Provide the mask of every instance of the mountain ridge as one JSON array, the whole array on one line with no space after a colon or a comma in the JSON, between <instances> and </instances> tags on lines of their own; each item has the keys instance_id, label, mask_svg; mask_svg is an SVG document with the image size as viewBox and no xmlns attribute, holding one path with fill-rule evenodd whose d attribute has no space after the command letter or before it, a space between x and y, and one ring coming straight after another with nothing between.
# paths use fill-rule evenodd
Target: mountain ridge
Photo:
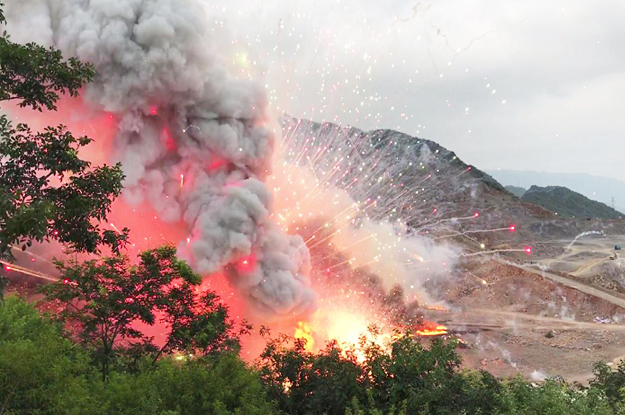
<instances>
[{"instance_id":1,"label":"mountain ridge","mask_svg":"<svg viewBox=\"0 0 625 415\"><path fill-rule=\"evenodd\" d=\"M600 202L592 200L581 194L562 186L552 186L542 187L533 185L524 193L521 199L529 203L533 203L555 212L561 217L584 218L613 219L619 219L623 217L623 214Z\"/></svg>"}]
</instances>

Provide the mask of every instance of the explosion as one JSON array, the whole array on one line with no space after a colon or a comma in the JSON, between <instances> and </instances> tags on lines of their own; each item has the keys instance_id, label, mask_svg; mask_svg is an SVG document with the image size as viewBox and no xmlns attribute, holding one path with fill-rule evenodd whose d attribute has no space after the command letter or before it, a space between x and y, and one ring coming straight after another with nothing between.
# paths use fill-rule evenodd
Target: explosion
<instances>
[{"instance_id":1,"label":"explosion","mask_svg":"<svg viewBox=\"0 0 625 415\"><path fill-rule=\"evenodd\" d=\"M298 321L294 336L296 340L297 339L302 339L305 343L305 349L309 351L314 350L315 344L314 338L312 334L312 331L308 323L302 321Z\"/></svg>"},{"instance_id":2,"label":"explosion","mask_svg":"<svg viewBox=\"0 0 625 415\"><path fill-rule=\"evenodd\" d=\"M240 312L259 321L293 321L295 337L303 339L311 350L334 338L354 344L371 325L379 326L384 336L390 336L394 327L410 326L416 318L415 309L432 301L424 287L448 272L459 252L453 246L432 241L427 235L445 219L438 219L447 209L436 205L441 193L454 192L467 169L449 178L424 171L428 162L443 156L422 143L398 150L398 138L363 135L354 130L332 127L317 129L311 124L282 117L283 136L278 138L280 126L273 126L265 92L258 84L232 78L211 42L211 36L204 23L199 2L175 0L93 2L86 0L43 1L28 0L9 4L6 11L12 22L11 33L16 41L34 41L59 48L65 54L93 64L99 75L84 91L84 101L68 100L70 128L93 133L97 147L90 158L121 161L126 175L123 200L115 204L114 222L130 226L139 241L132 247L149 246L176 238L180 255L205 276L223 275L237 292L225 287L220 293L227 302L244 300L247 310ZM415 335L440 335L448 333L443 325L416 324ZM453 219L474 221L478 214ZM410 151L414 157L402 157L398 151ZM25 114L29 122L38 120L37 115Z\"/></svg>"}]
</instances>

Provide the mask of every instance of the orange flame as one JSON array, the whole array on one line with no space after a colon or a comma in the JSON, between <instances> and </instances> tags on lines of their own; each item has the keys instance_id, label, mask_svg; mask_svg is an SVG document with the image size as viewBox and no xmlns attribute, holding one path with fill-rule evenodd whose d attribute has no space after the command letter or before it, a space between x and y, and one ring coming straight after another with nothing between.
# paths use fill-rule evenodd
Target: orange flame
<instances>
[{"instance_id":1,"label":"orange flame","mask_svg":"<svg viewBox=\"0 0 625 415\"><path fill-rule=\"evenodd\" d=\"M415 333L419 336L439 336L443 335L448 334L448 330L446 326L426 321L420 327L416 329Z\"/></svg>"},{"instance_id":2,"label":"orange flame","mask_svg":"<svg viewBox=\"0 0 625 415\"><path fill-rule=\"evenodd\" d=\"M312 330L307 322L299 321L295 333L294 337L305 341L304 349L310 352L314 350L314 339L312 334Z\"/></svg>"},{"instance_id":3,"label":"orange flame","mask_svg":"<svg viewBox=\"0 0 625 415\"><path fill-rule=\"evenodd\" d=\"M438 311L442 311L446 312L449 311L446 307L439 305L430 305L426 306L427 311L428 310Z\"/></svg>"}]
</instances>

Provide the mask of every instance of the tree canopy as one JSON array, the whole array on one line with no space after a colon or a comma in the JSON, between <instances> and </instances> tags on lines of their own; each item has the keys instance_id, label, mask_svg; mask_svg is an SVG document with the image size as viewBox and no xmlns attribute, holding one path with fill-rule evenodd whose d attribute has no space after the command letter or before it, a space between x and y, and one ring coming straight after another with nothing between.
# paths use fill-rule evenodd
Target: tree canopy
<instances>
[{"instance_id":1,"label":"tree canopy","mask_svg":"<svg viewBox=\"0 0 625 415\"><path fill-rule=\"evenodd\" d=\"M64 59L60 51L52 47L48 48L32 43L24 45L12 43L5 30L0 39L0 101L17 100L21 107L29 107L40 111L44 108L54 111L60 94L68 94L72 96L77 96L80 88L85 84L93 80L95 73L93 66L80 62L77 58ZM4 3L0 3L0 24L7 24L2 8Z\"/></svg>"},{"instance_id":2,"label":"tree canopy","mask_svg":"<svg viewBox=\"0 0 625 415\"><path fill-rule=\"evenodd\" d=\"M166 245L159 248L141 252L138 265L131 265L129 257L121 255L83 262L85 263L57 261L57 266L63 278L58 282L41 287L48 300L58 300L65 306L58 316L64 323L70 325L77 338L98 362L104 380L108 379L111 363L119 356L141 357L151 355L153 363L162 355L177 352L205 355L239 351L238 333L234 332L234 324L228 317L227 310L215 293L209 290L202 291L198 289L202 277L193 272L187 264L176 257L176 248L172 245ZM163 345L156 345L152 338L136 327L138 322L151 326L159 321L169 332Z\"/></svg>"},{"instance_id":3,"label":"tree canopy","mask_svg":"<svg viewBox=\"0 0 625 415\"><path fill-rule=\"evenodd\" d=\"M85 136L76 137L62 125L47 128L35 133L24 123L14 126L4 114L0 118L0 257L12 258L11 249L27 249L34 242L57 240L75 251L97 253L100 246L108 246L115 254L128 241L128 228L118 232L100 229L99 223L106 220L112 201L120 194L124 177L120 163L114 166L92 166L90 162L80 158L80 150L93 140ZM0 101L16 101L18 105L40 111L54 110L61 95L76 96L83 85L93 79L95 72L93 67L74 58L64 59L59 50L40 46L32 43L24 45L13 43L5 31L0 38ZM7 24L0 3L0 25Z\"/></svg>"}]
</instances>

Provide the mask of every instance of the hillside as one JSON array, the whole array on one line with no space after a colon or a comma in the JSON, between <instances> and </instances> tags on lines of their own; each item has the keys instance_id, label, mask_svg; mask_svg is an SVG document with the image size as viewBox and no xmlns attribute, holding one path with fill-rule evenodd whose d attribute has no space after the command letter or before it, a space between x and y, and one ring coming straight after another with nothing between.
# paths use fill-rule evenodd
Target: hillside
<instances>
[{"instance_id":1,"label":"hillside","mask_svg":"<svg viewBox=\"0 0 625 415\"><path fill-rule=\"evenodd\" d=\"M511 193L520 198L524 195L527 190L526 188L515 186L509 185L504 187Z\"/></svg>"},{"instance_id":2,"label":"hillside","mask_svg":"<svg viewBox=\"0 0 625 415\"><path fill-rule=\"evenodd\" d=\"M557 186L540 187L534 185L528 190L524 194L521 199L527 202L535 204L557 213L561 217L611 219L617 219L623 216L621 213L602 203L590 199L579 193L573 191L565 187Z\"/></svg>"},{"instance_id":3,"label":"hillside","mask_svg":"<svg viewBox=\"0 0 625 415\"><path fill-rule=\"evenodd\" d=\"M533 185L544 187L553 186L562 186L579 193L589 198L606 204L611 207L614 203L616 211L625 212L625 199L621 196L625 194L625 182L609 177L596 176L582 173L553 173L533 171L490 170L485 171L492 176L504 186L511 185L527 189Z\"/></svg>"},{"instance_id":4,"label":"hillside","mask_svg":"<svg viewBox=\"0 0 625 415\"><path fill-rule=\"evenodd\" d=\"M552 228L545 225L559 219L554 213L534 204L527 203L511 194L495 179L481 170L464 162L452 151L433 141L387 129L367 131L326 122L321 123L284 115L281 120L285 142L286 160L293 162L292 157L297 157L300 165L310 168L309 160L314 160L315 173L319 178L339 165L341 173L333 176L335 186L346 189L352 198L357 201L376 200L376 205L366 211L375 219L400 220L417 232L445 238L452 234L469 234L455 238L457 242L466 243L474 248L482 243L488 246L504 244L515 246L533 243L546 232L560 236L578 233L569 226ZM517 232L479 232L483 230L506 228L512 224L517 225ZM465 220L478 212L476 220Z\"/></svg>"}]
</instances>

